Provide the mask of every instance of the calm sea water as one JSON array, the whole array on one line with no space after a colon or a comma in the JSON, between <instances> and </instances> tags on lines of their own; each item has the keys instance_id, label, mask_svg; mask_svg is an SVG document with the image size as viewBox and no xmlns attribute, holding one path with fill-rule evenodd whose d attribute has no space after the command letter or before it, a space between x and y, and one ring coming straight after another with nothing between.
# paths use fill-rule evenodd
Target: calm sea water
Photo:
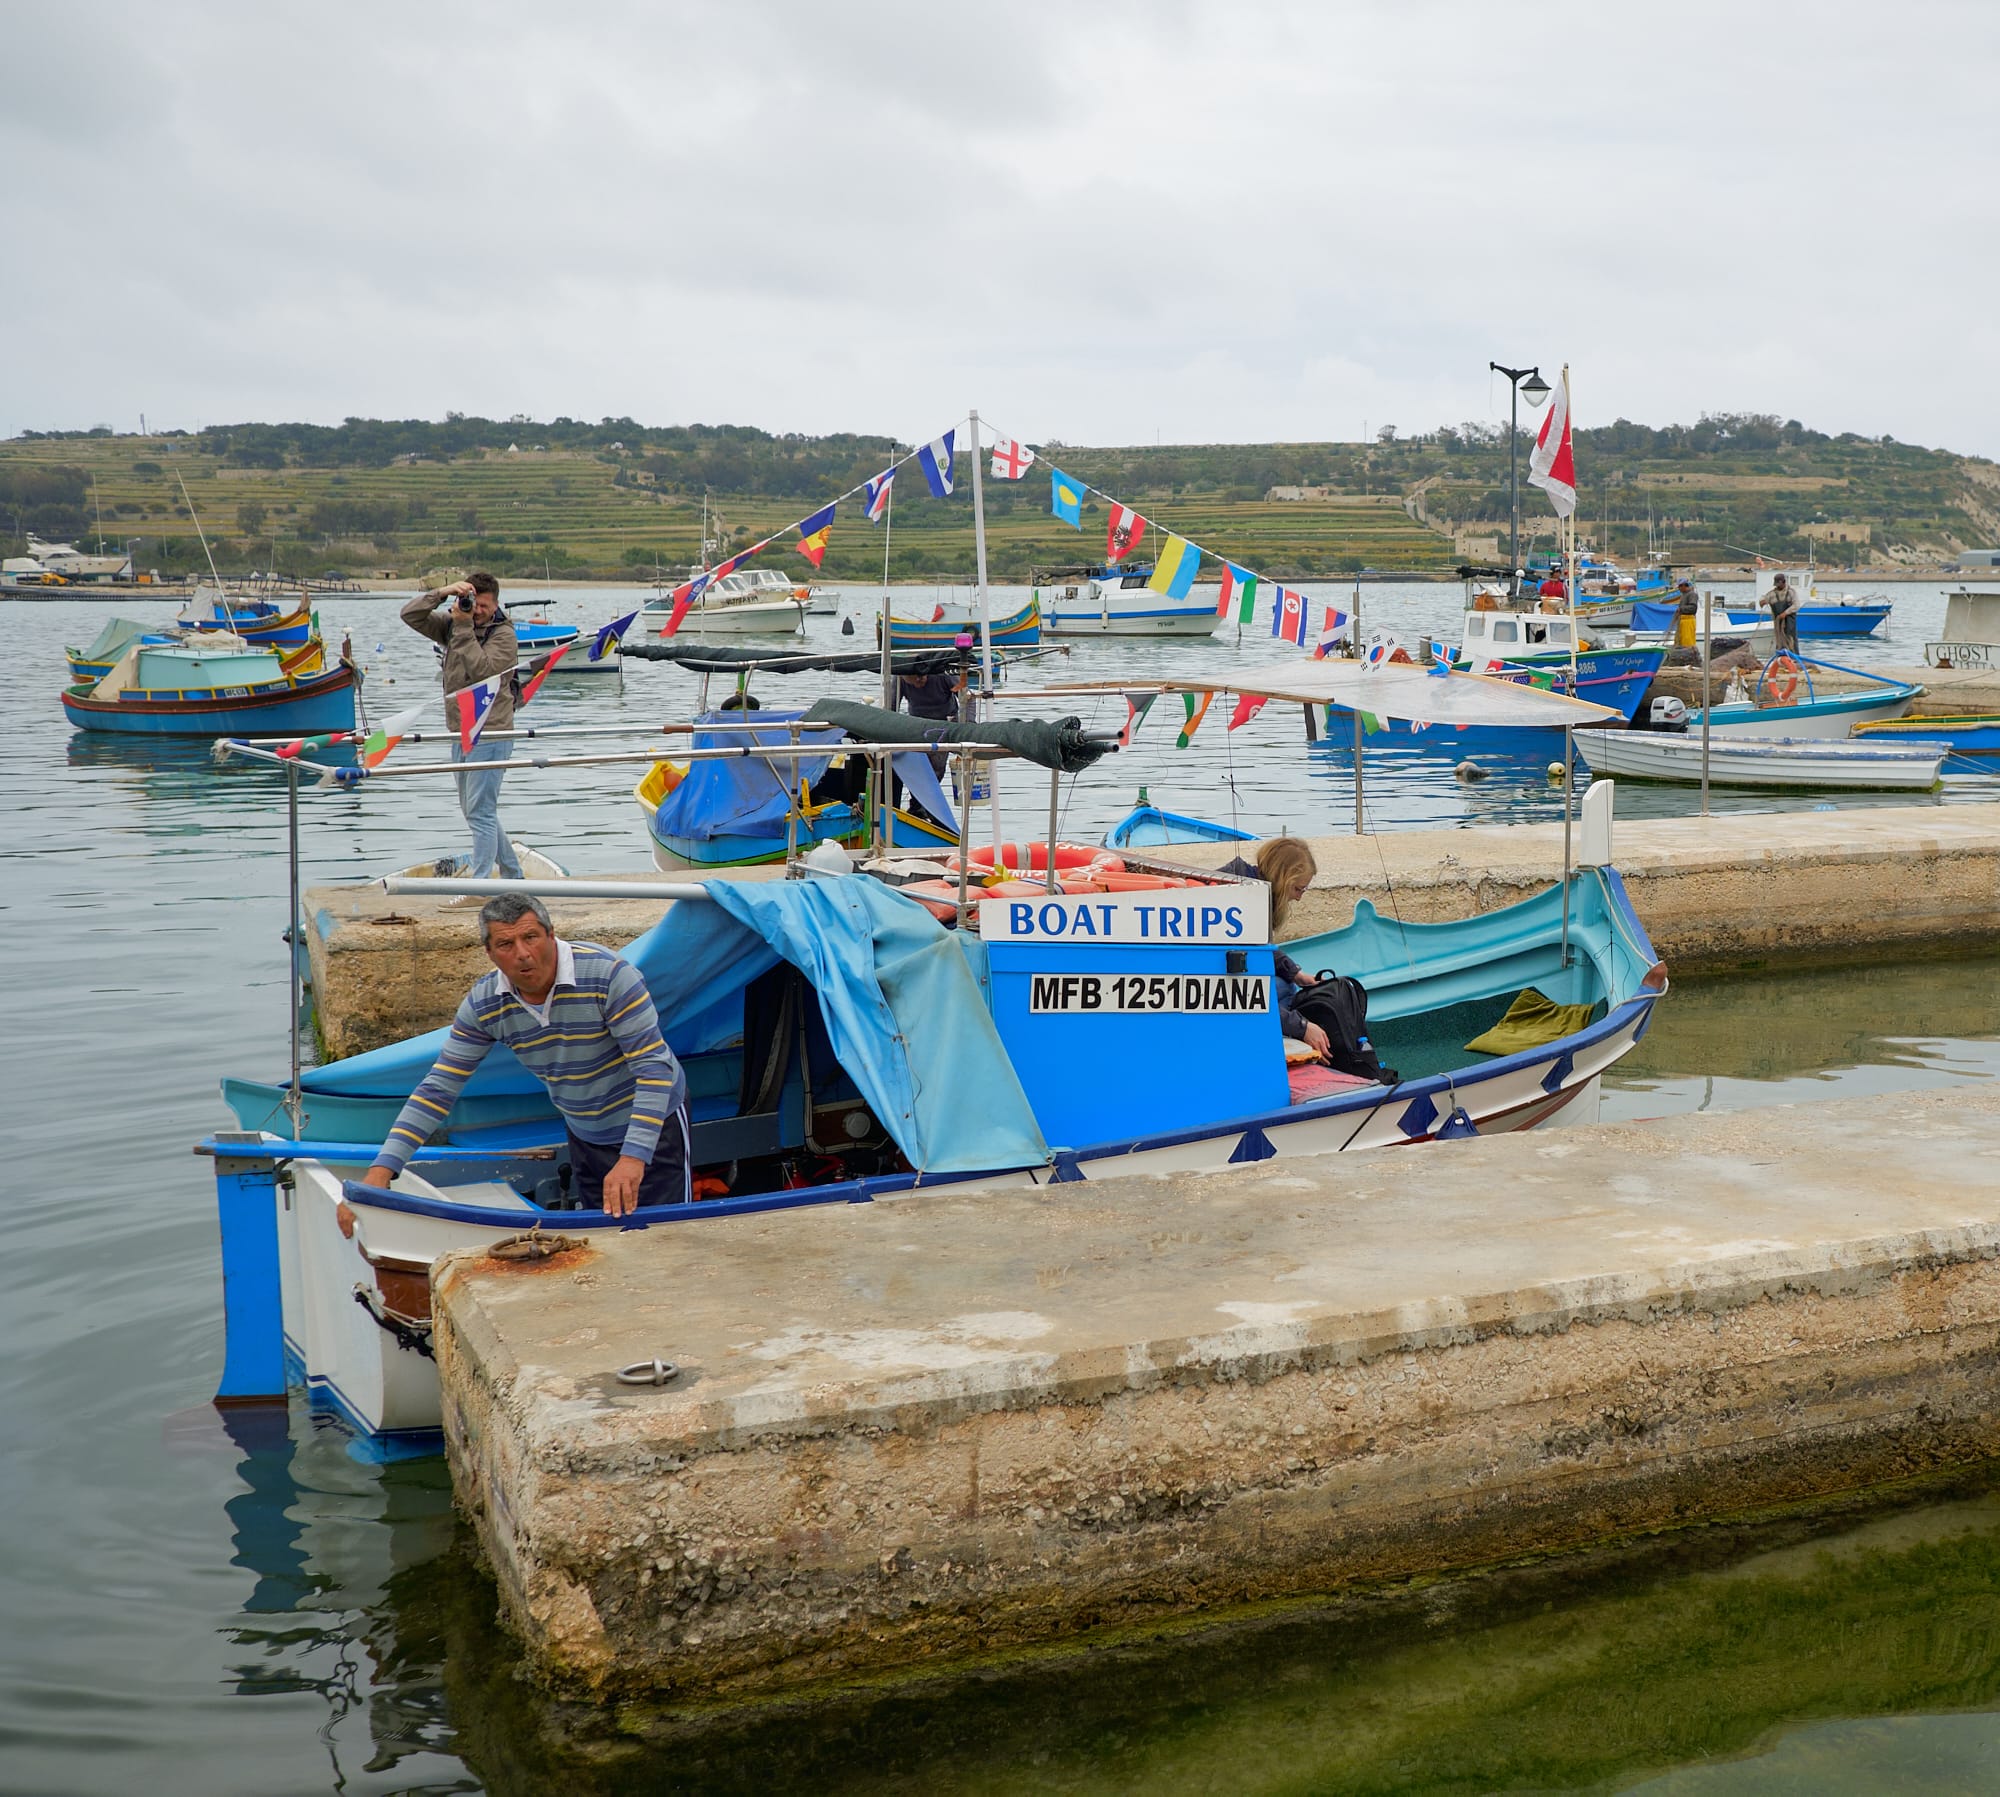
<instances>
[{"instance_id":1,"label":"calm sea water","mask_svg":"<svg viewBox=\"0 0 2000 1797\"><path fill-rule=\"evenodd\" d=\"M222 1341L211 1189L188 1145L221 1122L219 1075L282 1068L285 1020L283 780L186 750L70 735L56 704L61 644L88 642L112 606L7 603L0 742L0 1129L8 1178L0 1336L0 1791L355 1792L808 1788L977 1791L1547 1789L1656 1782L1661 1790L1991 1789L2000 1779L2000 1500L1978 1478L1883 1517L1672 1544L1653 1555L1295 1619L1247 1637L1194 1637L955 1693L877 1699L838 1716L770 1718L700 1743L563 1745L574 1719L546 1710L524 1686L453 1517L443 1464L365 1465L339 1430L296 1412L217 1414L210 1405ZM1827 1099L1995 1076L2000 1061L2000 962L1681 985L1607 1095L1607 1115ZM1341 829L1351 818L1347 774L1307 752L1297 722L1265 716L1231 738L1214 716L1185 754L1155 723L1132 754L1065 788L1066 834L1095 834L1147 784L1158 801L1257 828ZM305 797L307 882L374 873L459 844L449 783L410 780ZM644 863L632 768L511 777L503 810L514 831L586 873ZM1534 771L1469 792L1423 767L1370 776L1378 826L1557 815ZM431 692L426 649L383 603L328 600L328 633L351 632L379 712ZM617 695L548 691L535 721L652 721L686 714L695 683L676 669L644 664ZM1899 588L1896 637L1849 654L1911 663L1943 611L1939 592ZM1077 678L1181 664L1200 647L1086 645L1067 660ZM1419 631L1451 622L1453 589L1369 589L1369 613ZM603 596L555 595L553 615L599 622L614 608ZM814 619L814 639L840 646L837 620Z\"/></svg>"}]
</instances>

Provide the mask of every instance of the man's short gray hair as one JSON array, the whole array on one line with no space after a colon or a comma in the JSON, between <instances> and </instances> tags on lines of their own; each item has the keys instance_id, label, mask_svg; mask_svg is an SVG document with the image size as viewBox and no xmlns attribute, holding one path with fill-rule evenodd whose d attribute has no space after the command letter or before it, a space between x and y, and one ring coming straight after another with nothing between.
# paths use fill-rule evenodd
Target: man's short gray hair
<instances>
[{"instance_id":1,"label":"man's short gray hair","mask_svg":"<svg viewBox=\"0 0 2000 1797\"><path fill-rule=\"evenodd\" d=\"M479 913L482 947L490 944L490 928L496 924L515 924L532 914L553 935L553 926L547 909L539 899L528 894L510 893L493 897L483 905Z\"/></svg>"}]
</instances>

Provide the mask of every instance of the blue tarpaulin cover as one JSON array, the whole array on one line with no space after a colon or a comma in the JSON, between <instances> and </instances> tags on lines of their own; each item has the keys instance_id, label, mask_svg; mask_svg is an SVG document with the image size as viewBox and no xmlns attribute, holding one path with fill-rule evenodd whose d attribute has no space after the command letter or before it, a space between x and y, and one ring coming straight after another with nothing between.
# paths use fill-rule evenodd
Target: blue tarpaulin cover
<instances>
[{"instance_id":1,"label":"blue tarpaulin cover","mask_svg":"<svg viewBox=\"0 0 2000 1797\"><path fill-rule=\"evenodd\" d=\"M961 1172L1045 1164L1049 1152L990 1016L977 973L957 939L920 906L867 877L851 875L793 881L704 883L715 903L676 903L658 925L620 951L646 978L670 1046L683 1055L718 1048L741 1032L741 991L783 958L799 968L813 987L836 1057L915 1169ZM308 1092L402 1098L423 1078L444 1043L440 1030L305 1073ZM467 1095L538 1092L539 1086L506 1049L494 1049L468 1084Z\"/></svg>"},{"instance_id":2,"label":"blue tarpaulin cover","mask_svg":"<svg viewBox=\"0 0 2000 1797\"><path fill-rule=\"evenodd\" d=\"M809 745L826 744L829 754L798 757L788 790L786 763L749 758L690 762L686 777L660 802L653 828L658 837L705 841L725 836L767 836L781 841L786 833L786 820L799 784L817 781L826 770L836 745L848 740L845 732L821 729L802 733L800 740ZM771 728L695 730L690 745L696 748L785 745L793 739L785 724L804 717L804 711L764 709L754 713L716 711L696 720L697 724L771 724ZM891 765L921 809L947 828L957 830L952 812L925 752L893 756Z\"/></svg>"}]
</instances>

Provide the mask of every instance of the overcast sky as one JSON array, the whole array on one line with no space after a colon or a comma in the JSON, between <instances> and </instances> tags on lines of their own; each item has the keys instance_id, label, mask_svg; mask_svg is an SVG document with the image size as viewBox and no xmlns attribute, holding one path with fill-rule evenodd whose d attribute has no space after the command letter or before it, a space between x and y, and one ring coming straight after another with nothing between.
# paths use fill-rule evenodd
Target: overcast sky
<instances>
[{"instance_id":1,"label":"overcast sky","mask_svg":"<svg viewBox=\"0 0 2000 1797\"><path fill-rule=\"evenodd\" d=\"M38 428L514 412L928 436L974 405L1007 434L1075 443L1332 439L1506 415L1488 360L1572 367L1578 423L1690 421L1705 410L1763 410L1842 430L1999 454L1995 213L2000 6L1949 2L1510 5L1474 0L1152 3L911 0L609 4L135 4L8 0L0 136L2 435Z\"/></svg>"}]
</instances>

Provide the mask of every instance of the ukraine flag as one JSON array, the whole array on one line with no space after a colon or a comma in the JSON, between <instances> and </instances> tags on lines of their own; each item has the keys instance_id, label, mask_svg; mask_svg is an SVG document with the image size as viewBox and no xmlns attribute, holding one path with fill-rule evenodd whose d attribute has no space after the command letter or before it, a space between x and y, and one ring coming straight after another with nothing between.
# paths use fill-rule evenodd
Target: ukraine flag
<instances>
[{"instance_id":1,"label":"ukraine flag","mask_svg":"<svg viewBox=\"0 0 2000 1797\"><path fill-rule=\"evenodd\" d=\"M1149 588L1175 599L1185 598L1191 589L1201 558L1200 550L1183 537L1170 535L1157 558L1155 568L1147 583Z\"/></svg>"}]
</instances>

